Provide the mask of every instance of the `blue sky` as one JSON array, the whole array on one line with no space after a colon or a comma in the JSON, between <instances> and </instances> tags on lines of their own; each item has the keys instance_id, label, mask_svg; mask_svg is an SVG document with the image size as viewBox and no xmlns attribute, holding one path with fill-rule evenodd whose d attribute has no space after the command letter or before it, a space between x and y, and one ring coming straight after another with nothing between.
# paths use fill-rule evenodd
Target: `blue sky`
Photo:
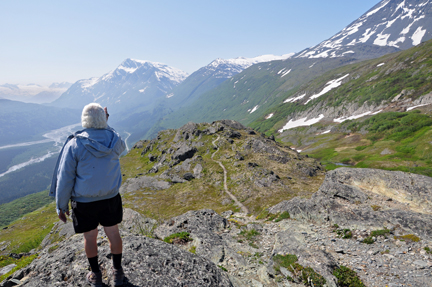
<instances>
[{"instance_id":1,"label":"blue sky","mask_svg":"<svg viewBox=\"0 0 432 287\"><path fill-rule=\"evenodd\" d=\"M280 55L300 51L332 36L377 4L380 0L272 0L264 1L222 0L212 1L202 0L114 1L102 0L80 1L55 0L50 1L38 0L1 0L0 5L0 84L22 84L35 83L45 85L63 81L74 82L78 80L102 75L114 69L126 58L131 58L164 63L190 73L218 58L253 57L265 54Z\"/></svg>"}]
</instances>

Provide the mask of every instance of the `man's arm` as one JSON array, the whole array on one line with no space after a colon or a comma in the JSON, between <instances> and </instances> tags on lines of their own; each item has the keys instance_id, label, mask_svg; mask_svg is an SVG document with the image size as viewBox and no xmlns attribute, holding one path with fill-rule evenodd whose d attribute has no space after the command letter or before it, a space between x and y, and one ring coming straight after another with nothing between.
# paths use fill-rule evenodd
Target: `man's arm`
<instances>
[{"instance_id":1,"label":"man's arm","mask_svg":"<svg viewBox=\"0 0 432 287\"><path fill-rule=\"evenodd\" d=\"M76 143L75 144L75 140L71 140L65 147L65 149L60 160L57 176L57 185L56 202L57 212L61 220L64 221L66 220L65 214L69 214L69 202L75 183L77 161L76 160L73 153L73 147Z\"/></svg>"}]
</instances>

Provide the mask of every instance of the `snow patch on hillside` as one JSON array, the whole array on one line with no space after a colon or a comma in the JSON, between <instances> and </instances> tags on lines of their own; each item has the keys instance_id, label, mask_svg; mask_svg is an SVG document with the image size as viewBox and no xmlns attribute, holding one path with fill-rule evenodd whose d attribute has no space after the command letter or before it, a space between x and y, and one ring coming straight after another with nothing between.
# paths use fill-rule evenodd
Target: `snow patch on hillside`
<instances>
[{"instance_id":1,"label":"snow patch on hillside","mask_svg":"<svg viewBox=\"0 0 432 287\"><path fill-rule=\"evenodd\" d=\"M259 107L259 105L257 105L252 109L247 111L251 111L249 113L251 114L256 111Z\"/></svg>"},{"instance_id":2,"label":"snow patch on hillside","mask_svg":"<svg viewBox=\"0 0 432 287\"><path fill-rule=\"evenodd\" d=\"M308 99L304 105L305 105L312 100L321 96L325 94L331 90L335 88L340 86L342 84L342 80L350 75L348 74L342 77L328 82L324 88L321 92L312 96Z\"/></svg>"},{"instance_id":3,"label":"snow patch on hillside","mask_svg":"<svg viewBox=\"0 0 432 287\"><path fill-rule=\"evenodd\" d=\"M307 93L303 94L297 97L293 98L286 99L283 103L295 102L296 101L305 97L307 95L305 94Z\"/></svg>"},{"instance_id":4,"label":"snow patch on hillside","mask_svg":"<svg viewBox=\"0 0 432 287\"><path fill-rule=\"evenodd\" d=\"M415 46L421 43L422 39L424 36L426 32L426 29L422 29L422 26L421 26L417 28L417 29L414 33L411 38L412 40L413 45Z\"/></svg>"},{"instance_id":5,"label":"snow patch on hillside","mask_svg":"<svg viewBox=\"0 0 432 287\"><path fill-rule=\"evenodd\" d=\"M301 126L309 126L319 122L320 120L324 118L324 115L322 114L317 118L315 118L307 120L307 117L296 120L292 120L292 118L285 126L278 130L279 133L281 133L286 130L294 128Z\"/></svg>"},{"instance_id":6,"label":"snow patch on hillside","mask_svg":"<svg viewBox=\"0 0 432 287\"><path fill-rule=\"evenodd\" d=\"M282 74L281 78L287 75L291 72L291 69L287 71Z\"/></svg>"}]
</instances>

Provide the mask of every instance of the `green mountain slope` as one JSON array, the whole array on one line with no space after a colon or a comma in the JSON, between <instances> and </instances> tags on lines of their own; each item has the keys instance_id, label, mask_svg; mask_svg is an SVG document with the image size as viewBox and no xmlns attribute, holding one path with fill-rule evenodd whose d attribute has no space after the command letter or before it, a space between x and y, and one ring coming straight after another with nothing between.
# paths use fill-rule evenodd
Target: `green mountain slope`
<instances>
[{"instance_id":1,"label":"green mountain slope","mask_svg":"<svg viewBox=\"0 0 432 287\"><path fill-rule=\"evenodd\" d=\"M350 65L329 71L323 75L302 85L297 91L288 97L293 99L301 95L306 95L302 98L293 102L280 104L267 110L265 114L273 114L272 119L259 118L249 126L263 132L275 134L289 121L305 117L315 118L322 114L326 117L322 121L331 122L337 118L346 117L370 111L385 111L396 110L403 111L411 106L415 106L417 101L421 102L420 98L432 91L432 41L428 41L408 50L384 56L380 58ZM341 85L316 98L309 101L310 97L318 94L325 89L332 80L344 77Z\"/></svg>"},{"instance_id":2,"label":"green mountain slope","mask_svg":"<svg viewBox=\"0 0 432 287\"><path fill-rule=\"evenodd\" d=\"M247 124L265 115L267 109L282 102L290 95L296 91L301 84L337 67L351 63L356 60L350 58L339 58L335 59L289 59L282 61L275 61L267 63L262 63L254 65L221 84L216 88L203 94L191 105L174 112L164 117L162 121L159 123L160 129L171 128L176 128L190 121L197 122L210 122L214 120L229 118Z\"/></svg>"}]
</instances>

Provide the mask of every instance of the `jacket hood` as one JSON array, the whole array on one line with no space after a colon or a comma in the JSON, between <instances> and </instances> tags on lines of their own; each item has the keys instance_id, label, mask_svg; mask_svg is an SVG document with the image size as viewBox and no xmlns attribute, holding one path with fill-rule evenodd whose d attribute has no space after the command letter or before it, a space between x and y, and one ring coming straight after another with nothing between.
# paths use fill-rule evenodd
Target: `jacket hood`
<instances>
[{"instance_id":1,"label":"jacket hood","mask_svg":"<svg viewBox=\"0 0 432 287\"><path fill-rule=\"evenodd\" d=\"M98 158L106 156L114 152L119 155L122 152L118 152L121 150L121 142L119 137L117 133L111 129L86 129L75 134L76 139L93 155Z\"/></svg>"}]
</instances>

